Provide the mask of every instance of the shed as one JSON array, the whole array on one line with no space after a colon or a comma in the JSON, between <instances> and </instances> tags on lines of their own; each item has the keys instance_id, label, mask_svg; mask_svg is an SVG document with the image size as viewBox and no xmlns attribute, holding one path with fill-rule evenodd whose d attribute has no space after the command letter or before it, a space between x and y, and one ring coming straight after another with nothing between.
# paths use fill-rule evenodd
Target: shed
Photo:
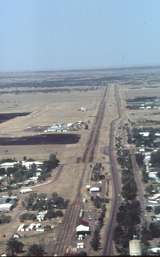
<instances>
[{"instance_id":1,"label":"shed","mask_svg":"<svg viewBox=\"0 0 160 257\"><path fill-rule=\"evenodd\" d=\"M91 189L90 187L90 192L100 192L100 187L92 187Z\"/></svg>"},{"instance_id":2,"label":"shed","mask_svg":"<svg viewBox=\"0 0 160 257\"><path fill-rule=\"evenodd\" d=\"M0 212L7 212L11 210L13 206L13 204L11 203L4 203L0 204Z\"/></svg>"},{"instance_id":3,"label":"shed","mask_svg":"<svg viewBox=\"0 0 160 257\"><path fill-rule=\"evenodd\" d=\"M32 189L30 188L23 188L20 190L20 194L21 192L22 194L32 192Z\"/></svg>"},{"instance_id":4,"label":"shed","mask_svg":"<svg viewBox=\"0 0 160 257\"><path fill-rule=\"evenodd\" d=\"M90 233L90 227L89 226L79 225L76 227L76 232L78 233L82 233L86 234Z\"/></svg>"}]
</instances>

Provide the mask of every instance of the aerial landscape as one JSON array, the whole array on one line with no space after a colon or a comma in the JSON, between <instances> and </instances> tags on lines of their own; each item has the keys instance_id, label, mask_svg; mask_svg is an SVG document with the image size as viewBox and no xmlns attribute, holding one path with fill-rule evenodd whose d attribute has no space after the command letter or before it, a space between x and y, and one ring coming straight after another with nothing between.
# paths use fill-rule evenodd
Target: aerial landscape
<instances>
[{"instance_id":1,"label":"aerial landscape","mask_svg":"<svg viewBox=\"0 0 160 257\"><path fill-rule=\"evenodd\" d=\"M15 1L3 0L0 3L0 35L2 35L0 43L0 256L159 256L160 252L160 61L159 12L160 4L157 0L153 3L144 1L112 0L90 0L75 1L71 0L39 0Z\"/></svg>"},{"instance_id":2,"label":"aerial landscape","mask_svg":"<svg viewBox=\"0 0 160 257\"><path fill-rule=\"evenodd\" d=\"M1 237L0 248L2 255L7 248L12 254L17 253L24 257L27 251L35 251L31 248L38 244L38 249L46 256L92 255L96 256L138 254L152 254L159 251L159 228L160 210L159 200L160 166L160 92L159 86L160 74L160 68L155 67L109 70L89 70L61 72L9 73L1 73L0 104L1 102L0 125L0 181L1 185L0 192L0 233ZM12 244L14 240L20 244L14 248ZM71 79L77 81L72 85L68 85ZM33 78L26 84L28 76ZM94 86L90 86L91 81ZM60 87L56 83L61 83Z\"/></svg>"}]
</instances>

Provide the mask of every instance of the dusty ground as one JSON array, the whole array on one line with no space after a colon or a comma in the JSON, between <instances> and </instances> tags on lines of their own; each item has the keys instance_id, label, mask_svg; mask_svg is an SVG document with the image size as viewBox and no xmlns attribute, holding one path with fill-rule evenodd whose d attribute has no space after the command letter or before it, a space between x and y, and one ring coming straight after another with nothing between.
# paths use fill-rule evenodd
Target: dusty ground
<instances>
[{"instance_id":1,"label":"dusty ground","mask_svg":"<svg viewBox=\"0 0 160 257\"><path fill-rule=\"evenodd\" d=\"M137 124L135 125L144 126L160 126L160 122L159 124L156 124L157 120L159 123L160 119L160 110L154 109L150 110L127 110L127 114L131 121L135 122ZM160 97L160 87L154 88L145 88L144 87L137 89L132 88L124 89L126 88L121 89L126 99L132 99L138 97L144 96L148 97L152 97L156 96ZM151 122L154 121L155 121L155 123ZM125 91L125 95L124 93Z\"/></svg>"},{"instance_id":2,"label":"dusty ground","mask_svg":"<svg viewBox=\"0 0 160 257\"><path fill-rule=\"evenodd\" d=\"M26 146L0 146L0 154L1 158L16 157L14 158L21 159L25 156L41 160L47 159L50 153L57 153L57 155L63 165L63 169L56 183L52 182L47 185L43 185L39 187L35 187L33 190L37 192L42 192L47 193L58 192L58 193L71 201L74 199L82 169L82 164L76 164L77 157L82 156L94 118L96 114L103 90L98 90L94 91L82 92L47 94L42 94L38 93L34 95L30 94L20 94L22 95L7 94L0 97L1 112L17 112L26 110L33 112L29 115L24 117L19 117L0 124L0 135L3 136L8 135L12 136L17 135L15 136L25 135L34 132L25 132L26 127L50 125L54 122L72 122L81 120L86 121L90 120L89 130L80 130L81 138L78 144L72 145L48 145ZM5 245L5 241L9 238L19 225L18 215L23 211L20 202L12 214L12 223L0 226L0 230L1 242L0 249L4 249ZM82 106L87 108L87 112L81 112L77 110ZM6 238L2 237L5 230Z\"/></svg>"},{"instance_id":3,"label":"dusty ground","mask_svg":"<svg viewBox=\"0 0 160 257\"><path fill-rule=\"evenodd\" d=\"M12 95L6 94L5 106L2 107L2 111L6 109L7 103L9 108L8 111L27 111L25 110L33 112L25 117L20 117L6 122L0 125L0 135L24 135L35 132L25 132L26 127L50 125L54 122L73 122L79 120L85 121L90 120L91 121L89 130L80 130L81 138L79 143L74 145L50 145L28 146L6 146L0 147L0 155L3 157L15 157L22 160L23 156L36 158L41 160L46 159L51 152L56 153L62 164L64 165L61 173L56 183L54 181L47 185L43 185L39 187L35 187L33 191L47 193L56 192L68 199L73 200L77 191L78 184L83 168L83 163L76 163L77 157L82 157L94 118L97 112L99 103L103 94L103 90L95 90L97 91L63 93L49 94L50 95L37 93L33 97L29 94L19 95L17 98ZM109 131L111 121L116 118L117 112L113 90L110 91L106 98L106 105L104 118L100 132L98 144L95 153L94 160L102 162L102 164L108 177L110 176L110 168L108 155L104 154L104 148L107 152L107 148L109 144ZM145 111L129 111L125 109L125 99L142 95L146 92L146 95L150 95L151 89L139 90L133 89L129 89L125 86L121 86L120 90L120 94L123 104L124 120L128 118L135 119L131 116L134 116L139 119L145 115ZM21 212L21 208L19 204L13 214L15 222L9 225L0 226L0 233L3 237L3 231L5 230L8 238L11 234L11 226L12 228L12 233L19 223L18 219L17 212ZM49 232L43 240L43 235L30 236L24 239L24 243L31 244L32 240L46 243L51 236ZM89 166L88 164L82 192L84 197L86 197L86 191L85 186L89 181ZM111 201L107 206L106 218L104 222L107 226L111 205ZM101 232L102 246L106 235L104 226ZM112 181L110 181L109 188L109 198L112 198ZM77 109L82 106L86 107L89 110L86 112L81 112ZM152 90L153 96L158 94L158 89L160 94L160 89L156 88L154 93ZM147 111L148 120L150 117L152 111ZM2 98L0 95L0 101L4 100L4 94ZM4 243L7 240L1 237L1 239ZM91 251L91 253L98 255L100 252L95 253ZM53 237L56 238L56 229ZM15 100L17 105L13 105ZM136 112L136 116L132 114ZM159 118L157 114L155 118Z\"/></svg>"}]
</instances>

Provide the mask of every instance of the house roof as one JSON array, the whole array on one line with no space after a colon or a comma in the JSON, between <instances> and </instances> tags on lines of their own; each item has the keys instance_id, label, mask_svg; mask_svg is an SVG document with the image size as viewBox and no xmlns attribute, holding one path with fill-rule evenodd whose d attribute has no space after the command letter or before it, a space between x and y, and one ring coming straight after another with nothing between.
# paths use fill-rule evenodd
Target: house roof
<instances>
[{"instance_id":1,"label":"house roof","mask_svg":"<svg viewBox=\"0 0 160 257\"><path fill-rule=\"evenodd\" d=\"M89 232L90 230L89 226L79 225L76 227L76 232Z\"/></svg>"}]
</instances>

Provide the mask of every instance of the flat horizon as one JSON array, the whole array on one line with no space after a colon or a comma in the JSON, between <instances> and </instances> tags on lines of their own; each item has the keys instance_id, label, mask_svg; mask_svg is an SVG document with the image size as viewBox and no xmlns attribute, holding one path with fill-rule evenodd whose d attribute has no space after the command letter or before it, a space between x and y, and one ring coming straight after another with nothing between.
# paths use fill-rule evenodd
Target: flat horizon
<instances>
[{"instance_id":1,"label":"flat horizon","mask_svg":"<svg viewBox=\"0 0 160 257\"><path fill-rule=\"evenodd\" d=\"M84 68L86 67L78 68L71 68L53 69L37 69L29 70L31 69L21 70L12 70L0 71L0 73L21 73L36 72L34 73L43 72L67 72L82 71L86 71L103 70L117 70L134 69L152 69L160 68L160 64L154 65L155 64L151 65L151 64L149 65L136 65L122 66L104 67L92 67Z\"/></svg>"}]
</instances>

